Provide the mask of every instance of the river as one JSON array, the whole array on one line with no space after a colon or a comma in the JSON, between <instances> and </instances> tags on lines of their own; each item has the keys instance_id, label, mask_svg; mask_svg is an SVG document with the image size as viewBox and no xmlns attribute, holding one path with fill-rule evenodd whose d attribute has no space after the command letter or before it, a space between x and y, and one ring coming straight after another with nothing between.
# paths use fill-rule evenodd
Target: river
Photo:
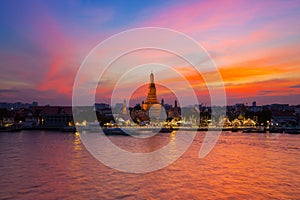
<instances>
[{"instance_id":1,"label":"river","mask_svg":"<svg viewBox=\"0 0 300 200\"><path fill-rule=\"evenodd\" d=\"M205 133L198 132L191 146L178 160L167 167L157 171L141 174L135 174L122 172L109 168L98 161L86 150L77 134L46 131L23 131L12 133L0 133L0 199L300 199L300 135L249 133L239 133L223 132L213 150L204 158L200 159L198 155ZM138 140L128 136L108 136L114 143L132 151L148 152L165 144L173 136L168 133L162 133L139 145Z\"/></svg>"}]
</instances>

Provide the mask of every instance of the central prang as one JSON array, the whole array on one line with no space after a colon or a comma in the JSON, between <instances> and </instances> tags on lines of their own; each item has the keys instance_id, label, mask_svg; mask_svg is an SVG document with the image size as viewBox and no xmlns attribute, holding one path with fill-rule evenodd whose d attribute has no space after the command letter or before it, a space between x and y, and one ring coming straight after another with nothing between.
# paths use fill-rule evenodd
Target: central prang
<instances>
[{"instance_id":1,"label":"central prang","mask_svg":"<svg viewBox=\"0 0 300 200\"><path fill-rule=\"evenodd\" d=\"M159 104L157 99L155 83L154 82L154 76L152 72L151 71L150 78L150 82L148 86L148 92L147 96L146 101L142 103L142 108L146 111L148 111L152 105L157 104Z\"/></svg>"},{"instance_id":2,"label":"central prang","mask_svg":"<svg viewBox=\"0 0 300 200\"><path fill-rule=\"evenodd\" d=\"M136 123L140 124L141 125L147 125L149 124L163 126L168 121L179 121L181 118L181 112L180 107L177 106L177 102L175 99L175 108L171 105L167 104L164 103L164 99L161 100L160 104L157 98L156 89L156 88L154 80L154 75L151 71L150 78L150 82L148 86L148 91L146 100L142 102L142 105L138 104L131 109L130 110L131 119Z\"/></svg>"}]
</instances>

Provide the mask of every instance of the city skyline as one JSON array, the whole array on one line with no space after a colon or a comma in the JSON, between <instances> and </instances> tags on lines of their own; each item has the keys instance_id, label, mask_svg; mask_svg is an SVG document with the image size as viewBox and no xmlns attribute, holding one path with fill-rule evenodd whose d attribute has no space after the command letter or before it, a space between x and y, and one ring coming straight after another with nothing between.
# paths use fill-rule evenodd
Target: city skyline
<instances>
[{"instance_id":1,"label":"city skyline","mask_svg":"<svg viewBox=\"0 0 300 200\"><path fill-rule=\"evenodd\" d=\"M206 49L218 68L223 80L227 96L227 104L232 105L236 103L251 103L255 100L258 105L277 103L287 103L291 105L298 105L300 98L300 59L298 55L300 45L299 2L295 1L266 1L262 2L244 1L227 2L219 1L194 1L188 2L172 1L166 1L162 3L158 1L144 2L133 1L129 3L118 1L112 3L106 2L80 1L74 2L42 1L29 1L25 3L14 1L1 1L0 14L1 36L0 58L1 62L0 87L0 97L2 102L29 102L36 101L43 105L71 105L72 89L77 70L89 52L100 42L114 34L133 28L149 26L155 26L173 29L183 33L193 38ZM205 103L209 101L208 92L199 74L195 75L192 71L187 71L187 66L174 62L173 68L182 73L196 91L199 98L199 103ZM150 52L136 54L145 60L155 57L157 61L169 58L167 54L148 51ZM109 93L114 88L108 85L105 89L98 92L96 101L109 103ZM172 76L160 80L160 83L170 82L178 89L182 83ZM137 75L143 77L153 70L155 74L166 73L151 66ZM132 74L128 86L134 86L134 78L137 74ZM161 89L158 93L165 94L166 90ZM213 77L213 72L203 72ZM115 70L120 69L122 65L118 65ZM142 92L137 98L145 96ZM173 102L170 96L169 102Z\"/></svg>"}]
</instances>

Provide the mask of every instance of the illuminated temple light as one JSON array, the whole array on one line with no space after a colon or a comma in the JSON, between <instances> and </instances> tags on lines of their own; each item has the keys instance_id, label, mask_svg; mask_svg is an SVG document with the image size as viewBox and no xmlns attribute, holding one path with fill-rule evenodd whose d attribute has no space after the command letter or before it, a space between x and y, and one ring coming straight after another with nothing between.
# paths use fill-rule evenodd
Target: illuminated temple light
<instances>
[{"instance_id":1,"label":"illuminated temple light","mask_svg":"<svg viewBox=\"0 0 300 200\"><path fill-rule=\"evenodd\" d=\"M150 78L150 82L148 86L148 92L146 100L142 105L143 109L147 111L148 110L149 110L152 105L159 104L157 98L156 92L156 88L154 80L154 75L151 71Z\"/></svg>"}]
</instances>

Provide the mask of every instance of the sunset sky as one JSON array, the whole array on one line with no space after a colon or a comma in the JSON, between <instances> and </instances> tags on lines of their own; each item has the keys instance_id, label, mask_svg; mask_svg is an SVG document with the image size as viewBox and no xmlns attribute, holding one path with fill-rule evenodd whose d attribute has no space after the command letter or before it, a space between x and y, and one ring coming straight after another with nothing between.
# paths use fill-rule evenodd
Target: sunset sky
<instances>
[{"instance_id":1,"label":"sunset sky","mask_svg":"<svg viewBox=\"0 0 300 200\"><path fill-rule=\"evenodd\" d=\"M48 104L53 105L71 105L72 89L77 71L84 59L95 46L112 35L130 29L142 27L160 27L172 29L183 33L194 39L206 49L218 68L223 80L227 96L228 104L243 103L257 101L258 105L278 103L300 104L300 1L221 1L103 1L35 1L1 0L0 8L0 102L14 102L18 101L27 102L38 101L40 105ZM186 70L185 66L173 66L185 75L198 95L208 93L203 89L199 89L197 81L200 77ZM105 91L100 91L98 95L100 100L106 101L109 96ZM146 72L145 85L148 81L150 70ZM165 81L176 80L167 76Z\"/></svg>"}]
</instances>

